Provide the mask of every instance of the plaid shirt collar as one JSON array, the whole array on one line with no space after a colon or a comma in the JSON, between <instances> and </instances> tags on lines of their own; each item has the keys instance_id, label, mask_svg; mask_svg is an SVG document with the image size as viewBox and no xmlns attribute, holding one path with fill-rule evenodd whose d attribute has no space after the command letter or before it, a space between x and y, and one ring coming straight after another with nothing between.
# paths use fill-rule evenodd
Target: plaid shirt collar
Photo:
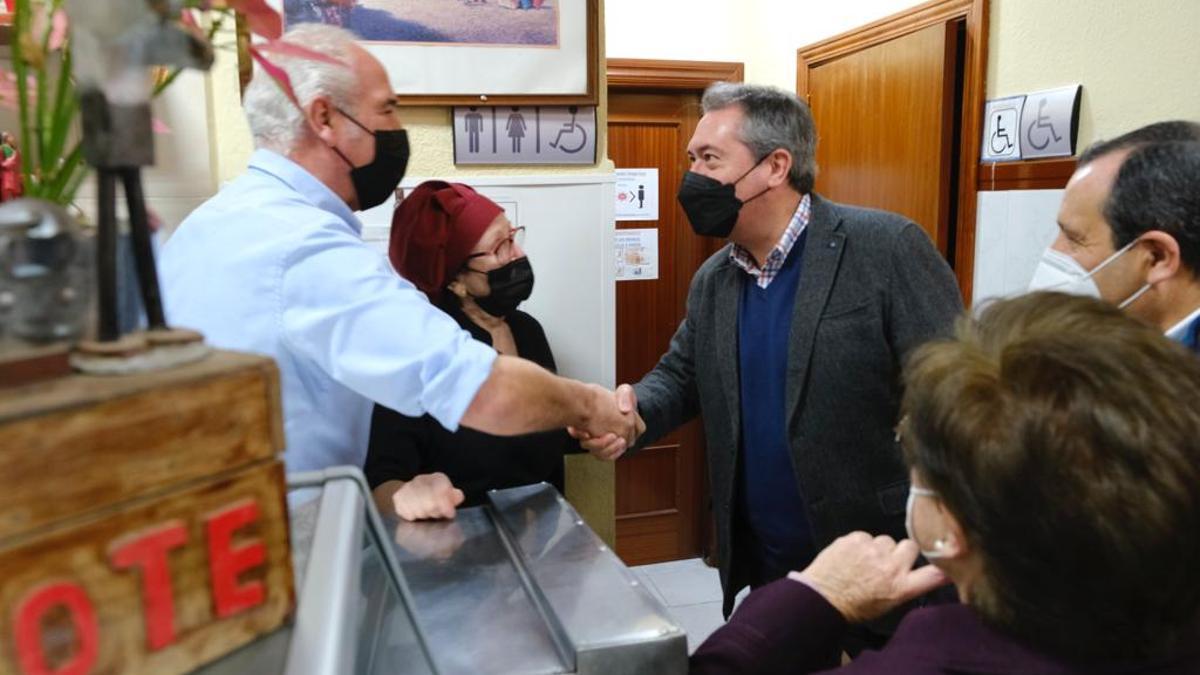
<instances>
[{"instance_id":1,"label":"plaid shirt collar","mask_svg":"<svg viewBox=\"0 0 1200 675\"><path fill-rule=\"evenodd\" d=\"M807 226L811 213L811 194L804 194L788 226L777 243L768 255L765 264L760 268L747 249L735 243L729 253L730 260L754 279L757 286L765 289L778 274L794 245Z\"/></svg>"}]
</instances>

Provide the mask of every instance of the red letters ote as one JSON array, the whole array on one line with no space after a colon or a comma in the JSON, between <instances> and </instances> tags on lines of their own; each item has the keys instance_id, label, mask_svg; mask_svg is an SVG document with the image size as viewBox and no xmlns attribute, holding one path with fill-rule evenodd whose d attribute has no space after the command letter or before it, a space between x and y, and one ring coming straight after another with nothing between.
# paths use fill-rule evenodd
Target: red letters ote
<instances>
[{"instance_id":1,"label":"red letters ote","mask_svg":"<svg viewBox=\"0 0 1200 675\"><path fill-rule=\"evenodd\" d=\"M83 675L94 667L99 656L100 644L99 627L94 607L85 589L75 581L61 580L34 587L19 602L14 613L14 628L19 666L26 675ZM116 540L109 547L109 565L116 570L136 569L140 574L143 618L148 651L160 650L176 641L174 593L171 574L170 552L187 544L187 527L182 520L172 520ZM247 498L207 515L204 520L209 568L209 582L215 618L222 619L262 604L265 599L265 587L261 579L239 583L239 575L265 563L266 549L261 539L249 539L234 546L234 535L240 529L256 522L260 516L257 501ZM73 627L77 645L71 658L53 670L48 662L43 633L47 613L60 606L65 610Z\"/></svg>"}]
</instances>

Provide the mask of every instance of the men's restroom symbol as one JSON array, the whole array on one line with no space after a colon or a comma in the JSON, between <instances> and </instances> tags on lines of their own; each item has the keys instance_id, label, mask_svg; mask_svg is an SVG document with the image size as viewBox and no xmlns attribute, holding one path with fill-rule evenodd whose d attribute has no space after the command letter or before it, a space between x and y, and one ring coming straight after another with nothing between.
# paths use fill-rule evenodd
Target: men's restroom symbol
<instances>
[{"instance_id":1,"label":"men's restroom symbol","mask_svg":"<svg viewBox=\"0 0 1200 675\"><path fill-rule=\"evenodd\" d=\"M465 130L468 135L468 151L472 153L479 153L479 141L483 128L483 115L479 113L477 107L470 107L468 112L464 117Z\"/></svg>"}]
</instances>

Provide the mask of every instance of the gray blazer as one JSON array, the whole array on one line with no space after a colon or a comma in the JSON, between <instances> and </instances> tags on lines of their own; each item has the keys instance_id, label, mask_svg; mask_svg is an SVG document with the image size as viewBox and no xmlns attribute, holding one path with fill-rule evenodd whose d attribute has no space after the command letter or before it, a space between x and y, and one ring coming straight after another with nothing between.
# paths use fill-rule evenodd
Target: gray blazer
<instances>
[{"instance_id":1,"label":"gray blazer","mask_svg":"<svg viewBox=\"0 0 1200 675\"><path fill-rule=\"evenodd\" d=\"M789 436L796 479L806 503L818 551L837 537L856 529L901 538L909 479L893 435L901 396L900 371L905 356L915 347L934 337L948 334L963 307L951 269L918 225L896 214L836 204L814 194L791 328L786 385ZM740 447L738 304L747 275L730 261L728 245L706 261L692 278L685 316L660 362L635 387L646 430L635 449L655 441L698 414L703 416L726 616L734 596L747 582L736 555L737 454Z\"/></svg>"}]
</instances>

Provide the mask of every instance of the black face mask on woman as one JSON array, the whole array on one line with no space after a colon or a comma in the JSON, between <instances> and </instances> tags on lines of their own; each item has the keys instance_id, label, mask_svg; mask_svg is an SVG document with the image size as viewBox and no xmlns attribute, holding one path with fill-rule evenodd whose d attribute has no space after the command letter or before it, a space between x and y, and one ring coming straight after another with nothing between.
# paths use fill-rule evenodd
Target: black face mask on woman
<instances>
[{"instance_id":1,"label":"black face mask on woman","mask_svg":"<svg viewBox=\"0 0 1200 675\"><path fill-rule=\"evenodd\" d=\"M744 201L740 200L736 197L736 185L766 159L767 154L732 183L722 183L715 179L688 170L684 176L677 194L677 199L684 210L694 232L699 235L721 238L727 238L735 226L739 212L744 204L764 194L768 188Z\"/></svg>"},{"instance_id":2,"label":"black face mask on woman","mask_svg":"<svg viewBox=\"0 0 1200 675\"><path fill-rule=\"evenodd\" d=\"M406 130L370 130L346 112L336 109L354 124L374 137L375 153L374 158L370 163L356 168L345 155L334 146L333 150L351 167L350 177L358 198L360 210L366 210L382 204L392 195L405 174L410 152L408 139Z\"/></svg>"},{"instance_id":3,"label":"black face mask on woman","mask_svg":"<svg viewBox=\"0 0 1200 675\"><path fill-rule=\"evenodd\" d=\"M481 297L474 297L475 303L484 311L493 316L505 317L512 313L521 303L530 297L534 283L534 273L527 257L521 257L495 269L485 272L468 268L468 270L482 274L486 274L490 289L489 295Z\"/></svg>"}]
</instances>

